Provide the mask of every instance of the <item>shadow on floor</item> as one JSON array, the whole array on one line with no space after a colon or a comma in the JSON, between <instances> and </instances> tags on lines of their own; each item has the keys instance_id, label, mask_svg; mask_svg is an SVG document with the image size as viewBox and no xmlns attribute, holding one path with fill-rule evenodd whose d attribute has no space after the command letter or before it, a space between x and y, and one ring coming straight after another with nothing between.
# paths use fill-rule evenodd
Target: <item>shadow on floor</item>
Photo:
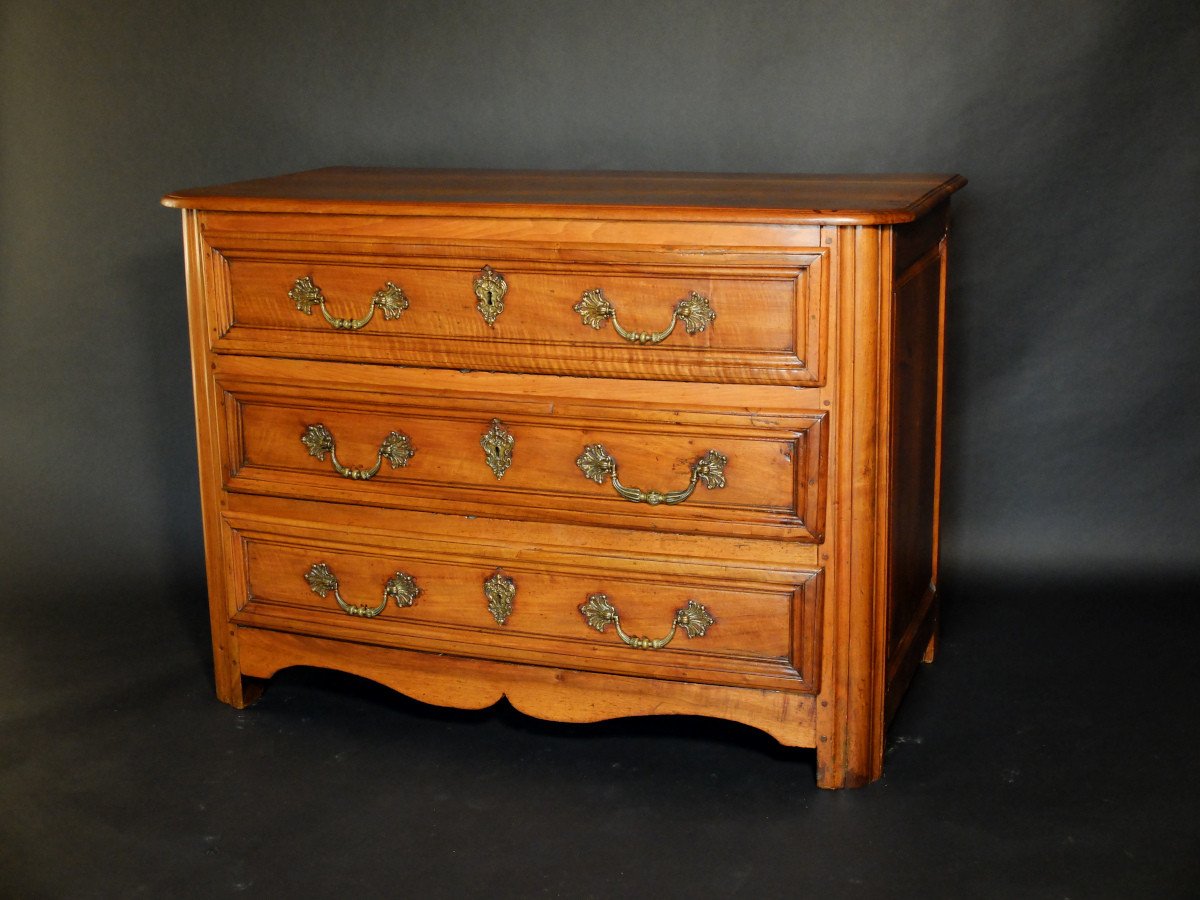
<instances>
[{"instance_id":1,"label":"shadow on floor","mask_svg":"<svg viewBox=\"0 0 1200 900\"><path fill-rule=\"evenodd\" d=\"M1194 586L1018 584L951 586L940 659L919 673L890 731L885 777L870 788L839 793L815 789L813 752L783 748L753 729L717 720L665 716L576 726L538 722L505 705L470 713L424 706L372 683L334 672L293 668L277 675L257 707L235 712L211 698L211 672L185 616L164 630L136 611L161 600L113 596L106 619L48 630L24 619L6 623L0 672L8 686L0 734L0 880L14 896L206 896L246 892L269 896L679 896L931 896L1058 897L1190 896L1200 885L1200 777L1194 764L1200 719L1191 689L1200 673L1192 641L1198 619Z\"/></svg>"}]
</instances>

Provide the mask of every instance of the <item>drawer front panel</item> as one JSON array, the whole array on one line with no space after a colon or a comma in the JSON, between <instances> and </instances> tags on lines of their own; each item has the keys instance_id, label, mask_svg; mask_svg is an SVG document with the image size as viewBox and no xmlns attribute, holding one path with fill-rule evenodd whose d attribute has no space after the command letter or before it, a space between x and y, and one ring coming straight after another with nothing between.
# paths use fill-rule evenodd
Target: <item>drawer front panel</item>
<instances>
[{"instance_id":1,"label":"drawer front panel","mask_svg":"<svg viewBox=\"0 0 1200 900\"><path fill-rule=\"evenodd\" d=\"M265 532L246 524L226 532L236 568L232 583L243 586L231 612L235 623L442 653L683 680L813 690L819 581L817 572L793 572L786 584L777 572L739 572L740 580L716 582L682 574L631 574L596 567L584 556L569 565L508 556L486 547L432 550L413 542L392 550L346 543L309 526L280 531L277 524ZM488 596L488 582L512 585L507 600ZM641 638L664 644L656 648L632 646ZM771 579L765 583L747 579L756 574ZM606 617L610 608L621 625Z\"/></svg>"},{"instance_id":2,"label":"drawer front panel","mask_svg":"<svg viewBox=\"0 0 1200 900\"><path fill-rule=\"evenodd\" d=\"M819 413L768 416L607 406L589 412L584 405L547 404L537 413L519 398L485 400L449 399L419 392L395 398L307 389L303 401L290 398L288 386L225 384L228 488L248 492L530 520L575 522L688 533L820 541L824 504L824 415ZM402 442L403 450L389 458L382 446ZM323 435L323 447L313 447L315 433Z\"/></svg>"},{"instance_id":3,"label":"drawer front panel","mask_svg":"<svg viewBox=\"0 0 1200 900\"><path fill-rule=\"evenodd\" d=\"M657 251L623 248L603 254L496 246L449 254L447 249L412 247L402 254L289 253L241 247L211 253L209 275L222 287L214 317L215 348L221 351L349 361L376 361L435 367L654 379L814 385L820 382L819 356L825 285L823 251ZM503 279L504 289L481 301L475 286L487 266ZM380 303L369 321L351 330L371 312L374 296L391 291L393 303ZM311 302L317 288L326 305ZM306 277L313 290L296 284Z\"/></svg>"}]
</instances>

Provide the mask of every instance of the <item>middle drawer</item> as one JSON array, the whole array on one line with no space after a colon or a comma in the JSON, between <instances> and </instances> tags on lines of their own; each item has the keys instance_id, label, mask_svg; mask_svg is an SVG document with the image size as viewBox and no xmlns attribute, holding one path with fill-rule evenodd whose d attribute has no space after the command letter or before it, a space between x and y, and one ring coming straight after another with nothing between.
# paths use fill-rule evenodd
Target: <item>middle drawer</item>
<instances>
[{"instance_id":1,"label":"middle drawer","mask_svg":"<svg viewBox=\"0 0 1200 900\"><path fill-rule=\"evenodd\" d=\"M300 387L285 378L250 382L218 376L225 414L222 423L226 487L234 491L509 519L588 524L686 533L821 541L824 500L825 414L817 412L775 413L682 409L662 401L588 403L566 397L556 400L501 393L489 396L455 395L416 383L387 395L322 386L310 380Z\"/></svg>"}]
</instances>

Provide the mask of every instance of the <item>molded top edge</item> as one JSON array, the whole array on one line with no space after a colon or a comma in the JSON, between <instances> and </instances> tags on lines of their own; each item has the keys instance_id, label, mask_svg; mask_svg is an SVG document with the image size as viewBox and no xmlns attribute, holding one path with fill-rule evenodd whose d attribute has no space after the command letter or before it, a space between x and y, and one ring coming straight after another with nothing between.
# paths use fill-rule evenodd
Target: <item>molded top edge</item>
<instances>
[{"instance_id":1,"label":"molded top edge","mask_svg":"<svg viewBox=\"0 0 1200 900\"><path fill-rule=\"evenodd\" d=\"M163 197L163 205L184 209L252 212L593 218L598 219L641 218L665 220L725 220L820 224L894 224L912 221L967 183L961 176L944 174L862 174L854 175L572 171L355 168L334 167L174 192Z\"/></svg>"}]
</instances>

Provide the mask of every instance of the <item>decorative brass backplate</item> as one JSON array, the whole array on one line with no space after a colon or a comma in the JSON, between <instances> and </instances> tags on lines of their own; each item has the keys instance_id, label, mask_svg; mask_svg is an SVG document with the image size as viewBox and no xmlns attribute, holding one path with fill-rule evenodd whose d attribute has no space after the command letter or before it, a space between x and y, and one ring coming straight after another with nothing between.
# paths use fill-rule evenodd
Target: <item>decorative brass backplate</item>
<instances>
[{"instance_id":1,"label":"decorative brass backplate","mask_svg":"<svg viewBox=\"0 0 1200 900\"><path fill-rule=\"evenodd\" d=\"M359 331L369 323L378 308L386 320L397 319L409 306L409 301L401 288L389 281L381 291L376 292L366 315L357 319L335 317L330 314L326 306L326 300L320 288L314 284L311 276L304 276L296 280L288 295L295 304L297 310L307 315L312 315L312 305L318 305L324 318L334 329Z\"/></svg>"},{"instance_id":2,"label":"decorative brass backplate","mask_svg":"<svg viewBox=\"0 0 1200 900\"><path fill-rule=\"evenodd\" d=\"M484 583L483 590L488 602L488 610L499 625L504 625L508 617L513 613L515 597L517 588L513 579L503 574L498 568Z\"/></svg>"},{"instance_id":3,"label":"decorative brass backplate","mask_svg":"<svg viewBox=\"0 0 1200 900\"><path fill-rule=\"evenodd\" d=\"M617 474L617 463L601 444L586 445L576 462L586 478L602 485L606 476L611 478L613 487L620 496L632 502L642 502L652 505L681 503L691 496L698 482L704 484L707 489L723 488L726 484L724 469L728 462L727 456L711 449L693 462L691 466L691 476L688 486L684 489L666 492L628 487L620 483Z\"/></svg>"},{"instance_id":4,"label":"decorative brass backplate","mask_svg":"<svg viewBox=\"0 0 1200 900\"><path fill-rule=\"evenodd\" d=\"M512 457L515 440L514 436L508 432L503 423L498 419L493 419L490 428L480 439L480 444L483 449L486 463L493 472L497 480L501 479L512 463Z\"/></svg>"},{"instance_id":5,"label":"decorative brass backplate","mask_svg":"<svg viewBox=\"0 0 1200 900\"><path fill-rule=\"evenodd\" d=\"M320 461L324 461L326 453L330 455L332 467L337 474L353 480L368 480L378 473L385 458L393 468L406 467L415 452L408 437L402 433L394 431L388 434L381 444L374 465L368 468L346 467L338 461L335 450L335 441L330 431L323 424L317 423L308 425L300 440L308 450L309 454Z\"/></svg>"},{"instance_id":6,"label":"decorative brass backplate","mask_svg":"<svg viewBox=\"0 0 1200 900\"><path fill-rule=\"evenodd\" d=\"M394 599L398 608L405 608L413 606L421 591L412 576L402 572L396 572L385 585L384 596Z\"/></svg>"},{"instance_id":7,"label":"decorative brass backplate","mask_svg":"<svg viewBox=\"0 0 1200 900\"><path fill-rule=\"evenodd\" d=\"M589 595L588 600L578 608L589 626L602 633L608 624L613 624L620 640L627 645L636 649L661 649L671 642L678 628L682 627L688 638L703 637L710 626L716 622L703 605L689 598L685 606L676 611L669 633L662 638L656 639L629 635L622 629L618 612L604 593Z\"/></svg>"},{"instance_id":8,"label":"decorative brass backplate","mask_svg":"<svg viewBox=\"0 0 1200 900\"><path fill-rule=\"evenodd\" d=\"M474 281L474 291L478 301L476 308L489 326L493 326L496 319L504 311L504 299L508 287L503 275L495 271L489 266L485 265L480 274Z\"/></svg>"},{"instance_id":9,"label":"decorative brass backplate","mask_svg":"<svg viewBox=\"0 0 1200 900\"><path fill-rule=\"evenodd\" d=\"M347 604L341 596L337 578L325 563L318 563L313 565L304 577L313 592L324 599L331 591L340 608L350 616L369 618L378 616L386 607L389 599L393 599L398 607L404 608L413 606L417 597L421 594L421 590L410 575L398 571L391 576L385 585L382 599L377 606Z\"/></svg>"},{"instance_id":10,"label":"decorative brass backplate","mask_svg":"<svg viewBox=\"0 0 1200 900\"><path fill-rule=\"evenodd\" d=\"M673 311L670 325L660 332L630 332L623 328L617 320L615 309L600 288L584 291L580 301L573 308L580 316L583 324L597 330L601 329L607 321L611 320L618 335L629 342L642 345L660 343L670 335L678 322L683 322L688 335L693 335L704 331L716 319L716 312L712 309L708 298L692 290L687 297L678 301Z\"/></svg>"}]
</instances>

